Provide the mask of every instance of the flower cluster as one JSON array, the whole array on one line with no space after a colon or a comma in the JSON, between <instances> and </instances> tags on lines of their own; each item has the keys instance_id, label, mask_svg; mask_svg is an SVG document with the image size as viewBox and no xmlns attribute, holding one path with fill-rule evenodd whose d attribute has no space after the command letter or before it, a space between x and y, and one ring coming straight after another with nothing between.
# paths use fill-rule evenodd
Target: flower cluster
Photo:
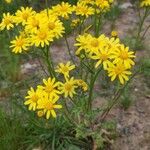
<instances>
[{"instance_id":1,"label":"flower cluster","mask_svg":"<svg viewBox=\"0 0 150 150\"><path fill-rule=\"evenodd\" d=\"M74 13L77 17L71 26L75 26L79 21L80 23L79 17L84 17L86 18L97 13L101 13L106 11L109 10L110 6L113 1L114 0L102 0L104 1L98 0L84 0L82 1L78 0L80 1L76 5L72 6L68 3L63 2L60 4L55 5L50 8L45 9L38 13L31 8L30 7L26 7L26 8L22 7L18 10L17 10L15 14L11 15L10 13L5 13L3 14L3 18L0 24L0 30L4 30L5 29L9 30L13 28L16 29L21 30L15 38L10 42L11 44L10 48L12 48L12 52L16 53L20 53L28 51L32 46L39 47L43 47L47 45L50 45L50 43L59 38L63 36L64 30L65 30L62 22L61 19L69 19L70 15Z\"/></svg>"},{"instance_id":2,"label":"flower cluster","mask_svg":"<svg viewBox=\"0 0 150 150\"><path fill-rule=\"evenodd\" d=\"M141 7L146 7L150 6L150 0L142 0L140 4Z\"/></svg>"},{"instance_id":3,"label":"flower cluster","mask_svg":"<svg viewBox=\"0 0 150 150\"><path fill-rule=\"evenodd\" d=\"M24 103L25 105L29 105L29 110L37 111L37 115L40 117L46 115L46 119L49 119L50 117L51 116L55 118L56 118L56 114L55 109L59 109L63 107L62 106L61 104L55 104L64 96L65 98L69 97L71 98L76 94L76 89L81 87L84 92L88 89L87 85L83 80L79 79L74 79L74 77L70 77L70 71L74 69L75 67L75 65L71 65L70 61L65 64L61 63L57 66L56 72L63 75L64 76L64 80L62 81L57 81L56 78L50 78L50 77L46 80L47 79L43 79L43 85L38 85L35 91L32 86L28 92L28 95L24 98L26 98L26 101Z\"/></svg>"},{"instance_id":4,"label":"flower cluster","mask_svg":"<svg viewBox=\"0 0 150 150\"><path fill-rule=\"evenodd\" d=\"M76 55L84 54L87 58L89 58L93 60L95 60L95 68L98 68L101 64L103 65L103 69L107 71L108 72L108 76L111 77L111 81L115 80L118 77L121 83L123 84L129 79L128 76L129 75L131 74L130 70L133 65L135 64L133 59L135 56L133 51L129 51L129 47L124 46L126 45L121 44L119 39L117 38L109 38L104 35L103 34L96 38L89 34L85 34L83 35L79 35L76 40L77 41L75 45L76 46L78 47L76 51Z\"/></svg>"},{"instance_id":5,"label":"flower cluster","mask_svg":"<svg viewBox=\"0 0 150 150\"><path fill-rule=\"evenodd\" d=\"M113 2L113 0L79 0L79 3L81 3L85 5L90 5L91 8L92 6L95 10L95 8L99 11L97 12L101 12L109 10L111 5Z\"/></svg>"},{"instance_id":6,"label":"flower cluster","mask_svg":"<svg viewBox=\"0 0 150 150\"><path fill-rule=\"evenodd\" d=\"M31 9L33 8L25 7L27 8L21 7L21 9L16 11L15 15L10 15L10 13L5 14L4 12L3 17L1 24L0 22L0 30L4 30L5 28L8 30L15 27L19 30L21 29L18 36L16 36L14 40L11 41L11 46L9 47L14 48L11 50L15 53L21 53L25 51L29 50L29 47L34 46L39 47L43 47L50 44L50 43L56 39L60 38L64 32L64 29L63 24L57 16L55 15L50 11L49 10L48 13L46 9L38 13L33 10Z\"/></svg>"}]
</instances>

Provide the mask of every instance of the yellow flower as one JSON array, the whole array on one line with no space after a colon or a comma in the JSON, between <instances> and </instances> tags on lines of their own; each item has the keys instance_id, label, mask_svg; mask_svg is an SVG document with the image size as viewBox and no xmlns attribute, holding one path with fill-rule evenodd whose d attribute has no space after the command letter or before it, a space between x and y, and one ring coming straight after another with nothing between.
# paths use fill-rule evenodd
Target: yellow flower
<instances>
[{"instance_id":1,"label":"yellow flower","mask_svg":"<svg viewBox=\"0 0 150 150\"><path fill-rule=\"evenodd\" d=\"M73 9L69 3L62 2L62 3L52 7L52 9L54 12L55 13L59 14L57 15L62 17L64 18L67 19L69 18L69 14L72 14Z\"/></svg>"},{"instance_id":2,"label":"yellow flower","mask_svg":"<svg viewBox=\"0 0 150 150\"><path fill-rule=\"evenodd\" d=\"M37 109L43 110L44 114L46 115L46 119L49 119L52 114L52 117L56 118L56 114L55 109L59 109L62 108L62 105L54 104L58 101L59 97L57 96L54 97L47 94L46 94L42 97L40 97L42 98L38 100L37 105Z\"/></svg>"},{"instance_id":3,"label":"yellow flower","mask_svg":"<svg viewBox=\"0 0 150 150\"><path fill-rule=\"evenodd\" d=\"M83 91L87 91L88 89L88 85L82 80L81 79L77 79L76 82L78 86L82 87Z\"/></svg>"},{"instance_id":4,"label":"yellow flower","mask_svg":"<svg viewBox=\"0 0 150 150\"><path fill-rule=\"evenodd\" d=\"M106 44L107 40L106 42L106 38L103 34L101 35L97 38L92 36L90 37L87 43L88 43L87 50L88 52L92 54L94 52L98 51L98 50L103 48L107 43Z\"/></svg>"},{"instance_id":5,"label":"yellow flower","mask_svg":"<svg viewBox=\"0 0 150 150\"><path fill-rule=\"evenodd\" d=\"M32 44L36 46L37 47L41 46L42 47L46 46L44 45L49 45L51 41L52 43L53 39L53 36L55 36L51 34L48 30L43 28L44 29L39 29L36 33L31 35L31 39L30 39Z\"/></svg>"},{"instance_id":6,"label":"yellow flower","mask_svg":"<svg viewBox=\"0 0 150 150\"><path fill-rule=\"evenodd\" d=\"M109 1L107 0L96 0L95 3L100 9L105 10L109 9L110 7Z\"/></svg>"},{"instance_id":7,"label":"yellow flower","mask_svg":"<svg viewBox=\"0 0 150 150\"><path fill-rule=\"evenodd\" d=\"M111 51L113 52L114 51L118 48L119 45L120 47L120 42L119 38L117 38L111 37L113 38L108 39L110 38L106 38L106 42L107 40L106 44L110 50Z\"/></svg>"},{"instance_id":8,"label":"yellow flower","mask_svg":"<svg viewBox=\"0 0 150 150\"><path fill-rule=\"evenodd\" d=\"M118 37L118 35L117 31L113 30L111 33L111 36L114 37Z\"/></svg>"},{"instance_id":9,"label":"yellow flower","mask_svg":"<svg viewBox=\"0 0 150 150\"><path fill-rule=\"evenodd\" d=\"M28 96L25 97L26 101L25 100L24 105L29 105L29 110L31 110L35 111L37 106L37 102L40 97L41 91L38 90L34 91L35 90L31 87L29 91L28 92Z\"/></svg>"},{"instance_id":10,"label":"yellow flower","mask_svg":"<svg viewBox=\"0 0 150 150\"><path fill-rule=\"evenodd\" d=\"M75 27L79 24L80 20L81 19L73 19L71 23L71 27Z\"/></svg>"},{"instance_id":11,"label":"yellow flower","mask_svg":"<svg viewBox=\"0 0 150 150\"><path fill-rule=\"evenodd\" d=\"M40 110L38 111L37 112L37 116L39 117L43 117L44 115L44 111Z\"/></svg>"},{"instance_id":12,"label":"yellow flower","mask_svg":"<svg viewBox=\"0 0 150 150\"><path fill-rule=\"evenodd\" d=\"M5 0L6 3L10 4L12 1L13 0Z\"/></svg>"},{"instance_id":13,"label":"yellow flower","mask_svg":"<svg viewBox=\"0 0 150 150\"><path fill-rule=\"evenodd\" d=\"M94 0L80 0L77 2L84 4L94 4Z\"/></svg>"},{"instance_id":14,"label":"yellow flower","mask_svg":"<svg viewBox=\"0 0 150 150\"><path fill-rule=\"evenodd\" d=\"M108 69L107 67L108 72L108 76L111 77L111 81L113 81L118 77L121 84L124 84L126 80L127 82L129 79L128 75L131 75L131 72L127 70L127 69L124 65L124 64L119 63L115 65L111 63L111 65L110 63Z\"/></svg>"},{"instance_id":15,"label":"yellow flower","mask_svg":"<svg viewBox=\"0 0 150 150\"><path fill-rule=\"evenodd\" d=\"M20 35L18 38L16 35L15 40L12 40L11 42L12 46L11 44L10 48L14 48L12 50L12 52L17 53L21 53L28 50L28 46L30 45L29 42L28 38L24 37Z\"/></svg>"},{"instance_id":16,"label":"yellow flower","mask_svg":"<svg viewBox=\"0 0 150 150\"><path fill-rule=\"evenodd\" d=\"M13 18L14 20L14 16L10 15L10 13L5 14L4 12L3 14L3 18L1 23L0 24L0 30L4 30L6 28L8 30L9 30L14 27L13 22L14 24Z\"/></svg>"},{"instance_id":17,"label":"yellow flower","mask_svg":"<svg viewBox=\"0 0 150 150\"><path fill-rule=\"evenodd\" d=\"M73 77L70 79L66 79L66 81L67 82L63 83L60 82L59 90L60 90L63 95L64 93L64 96L65 98L69 96L72 98L75 93L76 95L75 89L77 88L76 81L76 79L75 81Z\"/></svg>"},{"instance_id":18,"label":"yellow flower","mask_svg":"<svg viewBox=\"0 0 150 150\"><path fill-rule=\"evenodd\" d=\"M75 68L75 65L71 65L70 61L69 60L66 64L60 63L59 64L57 67L57 69L55 71L64 75L65 78L68 78L69 76L69 72Z\"/></svg>"},{"instance_id":19,"label":"yellow flower","mask_svg":"<svg viewBox=\"0 0 150 150\"><path fill-rule=\"evenodd\" d=\"M141 4L140 2L140 7L146 7L150 6L150 0L142 0Z\"/></svg>"},{"instance_id":20,"label":"yellow flower","mask_svg":"<svg viewBox=\"0 0 150 150\"><path fill-rule=\"evenodd\" d=\"M110 63L111 55L112 53L108 47L107 45L106 47L98 49L97 51L93 52L93 56L91 56L92 59L97 60L98 60L95 66L96 69L100 64L103 64L103 67L105 71L109 65L111 62Z\"/></svg>"},{"instance_id":21,"label":"yellow flower","mask_svg":"<svg viewBox=\"0 0 150 150\"><path fill-rule=\"evenodd\" d=\"M15 20L16 24L22 23L22 25L25 25L29 17L30 17L35 14L35 11L32 10L32 8L26 7L27 8L21 7L21 10L19 10L15 13L16 17L15 15Z\"/></svg>"},{"instance_id":22,"label":"yellow flower","mask_svg":"<svg viewBox=\"0 0 150 150\"><path fill-rule=\"evenodd\" d=\"M58 96L59 93L60 95L60 93L57 88L58 88L59 84L59 83L58 81L57 83L55 78L49 78L46 80L47 79L43 79L44 86L40 85L39 84L38 89L45 91L47 93L52 96Z\"/></svg>"},{"instance_id":23,"label":"yellow flower","mask_svg":"<svg viewBox=\"0 0 150 150\"><path fill-rule=\"evenodd\" d=\"M40 15L38 14L33 15L35 16L31 16L27 19L25 27L25 31L30 33L34 33L38 31L36 30L38 30L40 26L40 22L42 19Z\"/></svg>"},{"instance_id":24,"label":"yellow flower","mask_svg":"<svg viewBox=\"0 0 150 150\"><path fill-rule=\"evenodd\" d=\"M58 12L55 10L57 5L55 6L54 6L50 9L49 7L47 10L47 8L43 10L39 13L41 16L41 18L45 18L50 17L48 18L54 17L58 18L59 16Z\"/></svg>"},{"instance_id":25,"label":"yellow flower","mask_svg":"<svg viewBox=\"0 0 150 150\"><path fill-rule=\"evenodd\" d=\"M76 14L77 15L88 17L89 17L89 16L94 14L94 9L92 7L88 7L88 6L82 3L77 3L77 5L73 7Z\"/></svg>"},{"instance_id":26,"label":"yellow flower","mask_svg":"<svg viewBox=\"0 0 150 150\"><path fill-rule=\"evenodd\" d=\"M76 50L76 55L79 55L82 50L86 50L88 46L88 44L87 40L88 42L91 37L91 36L92 35L88 34L84 33L86 34L80 35L76 38L77 43L76 43L73 45L79 48Z\"/></svg>"},{"instance_id":27,"label":"yellow flower","mask_svg":"<svg viewBox=\"0 0 150 150\"><path fill-rule=\"evenodd\" d=\"M63 26L62 22L57 18L53 16L47 16L47 17L43 19L42 24L42 28L46 28L50 33L52 36L58 39L60 37L62 37L62 35L64 32L65 28Z\"/></svg>"},{"instance_id":28,"label":"yellow flower","mask_svg":"<svg viewBox=\"0 0 150 150\"><path fill-rule=\"evenodd\" d=\"M13 0L5 0L6 3L10 4L12 1Z\"/></svg>"},{"instance_id":29,"label":"yellow flower","mask_svg":"<svg viewBox=\"0 0 150 150\"><path fill-rule=\"evenodd\" d=\"M135 58L134 52L133 51L129 51L129 47L125 47L123 44L119 46L118 47L114 52L113 50L113 55L110 57L114 59L113 63L117 64L118 63L123 63L124 64L126 68L131 68L134 64L135 66L134 60L133 62L132 58Z\"/></svg>"}]
</instances>

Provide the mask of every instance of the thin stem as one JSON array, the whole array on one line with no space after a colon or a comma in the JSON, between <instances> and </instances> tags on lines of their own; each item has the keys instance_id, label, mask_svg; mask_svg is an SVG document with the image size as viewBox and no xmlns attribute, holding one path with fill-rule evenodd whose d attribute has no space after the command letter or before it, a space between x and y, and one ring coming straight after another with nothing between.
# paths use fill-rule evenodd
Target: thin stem
<instances>
[{"instance_id":1,"label":"thin stem","mask_svg":"<svg viewBox=\"0 0 150 150\"><path fill-rule=\"evenodd\" d=\"M94 21L94 25L95 33L95 37L97 34L97 16L96 7L95 5L95 10Z\"/></svg>"},{"instance_id":2,"label":"thin stem","mask_svg":"<svg viewBox=\"0 0 150 150\"><path fill-rule=\"evenodd\" d=\"M46 62L48 66L48 71L51 77L55 77L54 76L52 72L52 68L51 63L49 59L49 47L45 47L45 48L46 49L42 50L46 60Z\"/></svg>"},{"instance_id":3,"label":"thin stem","mask_svg":"<svg viewBox=\"0 0 150 150\"><path fill-rule=\"evenodd\" d=\"M114 106L115 105L116 105L120 97L124 91L125 89L133 78L135 77L138 72L135 72L124 86L124 87L119 90L118 91L112 100L110 106L108 107L107 108L102 114L101 117L101 122L103 122L110 111Z\"/></svg>"},{"instance_id":4,"label":"thin stem","mask_svg":"<svg viewBox=\"0 0 150 150\"><path fill-rule=\"evenodd\" d=\"M48 0L45 0L46 9L47 13L48 18L49 17L48 6Z\"/></svg>"},{"instance_id":5,"label":"thin stem","mask_svg":"<svg viewBox=\"0 0 150 150\"><path fill-rule=\"evenodd\" d=\"M149 25L144 32L141 38L143 39L145 36L150 27L150 25Z\"/></svg>"},{"instance_id":6,"label":"thin stem","mask_svg":"<svg viewBox=\"0 0 150 150\"><path fill-rule=\"evenodd\" d=\"M85 17L83 17L83 20L80 16L81 23L80 21L79 32L80 35L82 32L82 26L84 25Z\"/></svg>"},{"instance_id":7,"label":"thin stem","mask_svg":"<svg viewBox=\"0 0 150 150\"><path fill-rule=\"evenodd\" d=\"M80 77L82 80L83 72L83 59L80 59Z\"/></svg>"},{"instance_id":8,"label":"thin stem","mask_svg":"<svg viewBox=\"0 0 150 150\"><path fill-rule=\"evenodd\" d=\"M102 18L101 13L98 18L98 22L96 32L96 37L98 37L100 29L102 22Z\"/></svg>"},{"instance_id":9,"label":"thin stem","mask_svg":"<svg viewBox=\"0 0 150 150\"><path fill-rule=\"evenodd\" d=\"M87 65L83 62L83 65L87 68L90 73L94 74L93 70Z\"/></svg>"},{"instance_id":10,"label":"thin stem","mask_svg":"<svg viewBox=\"0 0 150 150\"><path fill-rule=\"evenodd\" d=\"M142 28L144 24L144 22L148 14L148 8L146 8L145 11L143 18L140 19L140 22L137 36L137 40L139 40L142 29Z\"/></svg>"},{"instance_id":11,"label":"thin stem","mask_svg":"<svg viewBox=\"0 0 150 150\"><path fill-rule=\"evenodd\" d=\"M93 91L95 82L98 76L102 69L102 65L97 71L95 74L96 75L91 74L90 87L89 95L88 102L88 111L91 110L92 103Z\"/></svg>"},{"instance_id":12,"label":"thin stem","mask_svg":"<svg viewBox=\"0 0 150 150\"><path fill-rule=\"evenodd\" d=\"M66 118L68 119L71 124L76 125L77 125L75 121L70 117L71 115L68 108L67 103L65 98L64 103L64 109Z\"/></svg>"},{"instance_id":13,"label":"thin stem","mask_svg":"<svg viewBox=\"0 0 150 150\"><path fill-rule=\"evenodd\" d=\"M77 105L73 99L74 98L72 98L69 96L70 101L75 105Z\"/></svg>"},{"instance_id":14,"label":"thin stem","mask_svg":"<svg viewBox=\"0 0 150 150\"><path fill-rule=\"evenodd\" d=\"M75 64L75 62L71 53L71 48L70 50L69 44L67 39L66 34L64 36L67 48L71 61Z\"/></svg>"},{"instance_id":15,"label":"thin stem","mask_svg":"<svg viewBox=\"0 0 150 150\"><path fill-rule=\"evenodd\" d=\"M51 64L53 74L56 79L57 79L55 71L54 64L51 54L49 47L47 48L48 50L47 51L49 59L49 61Z\"/></svg>"},{"instance_id":16,"label":"thin stem","mask_svg":"<svg viewBox=\"0 0 150 150\"><path fill-rule=\"evenodd\" d=\"M45 74L46 74L47 77L48 75L43 65L42 64L41 60L38 58L38 63L39 61L40 66Z\"/></svg>"}]
</instances>

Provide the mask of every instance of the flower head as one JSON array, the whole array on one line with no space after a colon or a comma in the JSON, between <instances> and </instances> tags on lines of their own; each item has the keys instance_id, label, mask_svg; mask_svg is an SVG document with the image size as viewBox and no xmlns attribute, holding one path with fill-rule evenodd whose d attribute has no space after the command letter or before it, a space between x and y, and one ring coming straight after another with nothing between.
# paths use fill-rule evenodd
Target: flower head
<instances>
[{"instance_id":1,"label":"flower head","mask_svg":"<svg viewBox=\"0 0 150 150\"><path fill-rule=\"evenodd\" d=\"M108 65L110 66L107 68L108 72L108 76L111 77L111 81L113 81L117 78L119 78L120 83L122 84L126 83L124 82L129 80L128 74L129 75L131 75L131 72L129 71L128 70L124 65L125 64L119 63L115 65L112 63Z\"/></svg>"},{"instance_id":2,"label":"flower head","mask_svg":"<svg viewBox=\"0 0 150 150\"><path fill-rule=\"evenodd\" d=\"M85 81L84 83L84 81L80 79L76 79L76 82L78 86L82 87L83 91L87 91L88 89L88 85L87 85Z\"/></svg>"},{"instance_id":3,"label":"flower head","mask_svg":"<svg viewBox=\"0 0 150 150\"><path fill-rule=\"evenodd\" d=\"M58 101L59 97L57 96L53 96L55 97L48 95L50 94L46 94L38 100L37 105L37 109L43 110L43 112L46 116L46 119L49 119L50 117L51 116L55 118L56 118L56 114L55 109L59 109L62 108L62 105L54 104Z\"/></svg>"},{"instance_id":4,"label":"flower head","mask_svg":"<svg viewBox=\"0 0 150 150\"><path fill-rule=\"evenodd\" d=\"M84 35L79 35L76 39L77 43L73 44L77 47L79 48L76 50L76 55L79 55L82 50L86 51L88 46L87 40L88 41L89 41L91 37L91 35L89 34L82 34Z\"/></svg>"},{"instance_id":5,"label":"flower head","mask_svg":"<svg viewBox=\"0 0 150 150\"><path fill-rule=\"evenodd\" d=\"M53 35L48 31L48 29L43 28L41 29L40 29L35 33L31 35L31 43L37 47L41 46L42 47L46 46L44 45L49 45L51 41L52 43L53 39Z\"/></svg>"},{"instance_id":6,"label":"flower head","mask_svg":"<svg viewBox=\"0 0 150 150\"><path fill-rule=\"evenodd\" d=\"M62 37L62 33L63 34L65 29L62 23L57 17L53 16L45 16L41 22L42 26L41 24L41 28L44 28L48 30L48 31L52 36L53 37L59 39L57 38Z\"/></svg>"},{"instance_id":7,"label":"flower head","mask_svg":"<svg viewBox=\"0 0 150 150\"><path fill-rule=\"evenodd\" d=\"M140 4L140 7L146 7L150 6L150 0L142 0Z\"/></svg>"},{"instance_id":8,"label":"flower head","mask_svg":"<svg viewBox=\"0 0 150 150\"><path fill-rule=\"evenodd\" d=\"M8 30L9 30L14 27L13 22L14 24L13 18L14 20L14 16L10 15L10 13L5 14L4 12L3 14L3 18L1 23L0 24L0 30L4 30L6 28Z\"/></svg>"},{"instance_id":9,"label":"flower head","mask_svg":"<svg viewBox=\"0 0 150 150\"><path fill-rule=\"evenodd\" d=\"M57 89L59 84L59 83L58 81L57 83L55 78L49 78L46 80L47 79L43 79L43 81L44 85L39 85L38 88L39 89L44 91L50 95L56 97L54 96L58 96L58 94L60 94L59 90Z\"/></svg>"},{"instance_id":10,"label":"flower head","mask_svg":"<svg viewBox=\"0 0 150 150\"><path fill-rule=\"evenodd\" d=\"M74 69L75 67L75 65L71 65L70 61L69 60L66 64L60 63L59 64L57 67L57 69L55 71L64 75L65 78L68 78L69 76L70 71Z\"/></svg>"},{"instance_id":11,"label":"flower head","mask_svg":"<svg viewBox=\"0 0 150 150\"><path fill-rule=\"evenodd\" d=\"M78 5L74 6L74 10L77 16L78 15L88 17L89 17L89 16L94 14L94 9L92 7L88 7L88 6L82 3L78 3L76 4Z\"/></svg>"},{"instance_id":12,"label":"flower head","mask_svg":"<svg viewBox=\"0 0 150 150\"><path fill-rule=\"evenodd\" d=\"M15 20L16 24L22 23L22 25L25 25L29 17L30 17L35 14L35 11L32 10L32 8L26 7L27 8L21 7L21 9L16 12Z\"/></svg>"},{"instance_id":13,"label":"flower head","mask_svg":"<svg viewBox=\"0 0 150 150\"><path fill-rule=\"evenodd\" d=\"M70 18L69 17L69 14L72 14L73 10L73 9L70 4L66 2L67 3L63 2L62 3L52 7L53 12L56 13L57 13L57 15L62 17L66 19Z\"/></svg>"},{"instance_id":14,"label":"flower head","mask_svg":"<svg viewBox=\"0 0 150 150\"><path fill-rule=\"evenodd\" d=\"M40 27L41 20L42 20L41 16L37 13L35 15L28 17L28 18L25 25L25 31L31 33L36 33Z\"/></svg>"},{"instance_id":15,"label":"flower head","mask_svg":"<svg viewBox=\"0 0 150 150\"><path fill-rule=\"evenodd\" d=\"M36 91L31 87L29 91L28 90L28 95L25 97L26 101L25 100L24 105L29 105L29 110L34 110L35 112L37 105L37 101L39 100L41 93L41 91L40 90L36 90Z\"/></svg>"},{"instance_id":16,"label":"flower head","mask_svg":"<svg viewBox=\"0 0 150 150\"><path fill-rule=\"evenodd\" d=\"M113 50L113 53L111 57L111 58L115 58L114 59L113 63L117 64L118 63L123 63L124 64L126 68L130 68L135 64L133 60L131 59L135 58L134 52L133 51L129 51L129 47L125 47L125 46L120 44L117 49L116 48L114 52Z\"/></svg>"},{"instance_id":17,"label":"flower head","mask_svg":"<svg viewBox=\"0 0 150 150\"><path fill-rule=\"evenodd\" d=\"M21 35L18 37L16 35L15 40L12 40L11 42L12 46L11 44L10 48L14 48L12 50L12 52L17 53L21 53L28 50L28 46L30 46L29 41L29 39Z\"/></svg>"},{"instance_id":18,"label":"flower head","mask_svg":"<svg viewBox=\"0 0 150 150\"><path fill-rule=\"evenodd\" d=\"M117 31L113 30L111 33L111 36L114 37L118 37L118 35Z\"/></svg>"},{"instance_id":19,"label":"flower head","mask_svg":"<svg viewBox=\"0 0 150 150\"><path fill-rule=\"evenodd\" d=\"M76 85L76 81L73 77L69 79L66 79L66 82L64 83L61 82L59 87L59 91L60 90L63 95L64 93L64 96L65 98L69 96L72 98L75 93L76 95L75 89L79 86Z\"/></svg>"},{"instance_id":20,"label":"flower head","mask_svg":"<svg viewBox=\"0 0 150 150\"><path fill-rule=\"evenodd\" d=\"M95 2L98 7L102 10L108 10L110 8L110 4L108 0L96 0Z\"/></svg>"},{"instance_id":21,"label":"flower head","mask_svg":"<svg viewBox=\"0 0 150 150\"><path fill-rule=\"evenodd\" d=\"M105 71L111 62L110 59L111 59L111 55L112 53L108 47L107 46L102 48L101 48L96 51L94 51L92 56L91 57L92 59L97 60L95 67L96 68L101 64L103 64L103 67Z\"/></svg>"}]
</instances>

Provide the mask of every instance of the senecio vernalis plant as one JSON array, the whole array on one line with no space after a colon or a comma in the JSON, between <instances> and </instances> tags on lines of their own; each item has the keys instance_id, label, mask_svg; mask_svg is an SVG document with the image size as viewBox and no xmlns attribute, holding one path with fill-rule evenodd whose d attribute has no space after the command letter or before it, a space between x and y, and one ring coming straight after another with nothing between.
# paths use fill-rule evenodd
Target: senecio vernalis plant
<instances>
[{"instance_id":1,"label":"senecio vernalis plant","mask_svg":"<svg viewBox=\"0 0 150 150\"><path fill-rule=\"evenodd\" d=\"M8 13L4 13L0 26L0 30L7 30L8 33L12 32L18 34L13 34L13 38L10 43L10 47L15 54L25 53L30 53L30 51L34 49L35 54L39 49L44 62L46 62L49 77L43 79L43 83L36 86L36 88L31 87L28 91L25 97L24 105L28 106L28 109L35 112L40 119L42 118L51 119L59 117L63 117L76 127L80 126L81 124L86 128L92 128L83 137L91 136L98 143L94 143L99 147L99 142L93 133L95 130L95 134L100 132L102 128L101 126L110 110L115 105L122 93L122 92L126 86L133 77L131 69L135 64L134 60L135 56L134 52L126 46L116 37L108 37L100 32L102 21L104 18L104 14L111 9L111 5L113 5L113 0L79 0L77 4L72 6L68 3L63 2L49 8L46 0L46 9L39 12L34 11L31 7L22 7L13 14ZM94 110L92 106L94 91L94 86L98 78L100 78L100 72L104 72L116 86L116 81L119 87L113 96L113 98L106 108L99 113L94 116L100 115L99 125L96 127L92 127L96 117L88 117ZM54 41L64 37L67 44L68 55L71 57L65 64L61 62L55 65L51 53L53 52L51 46ZM79 33L76 38L75 47L75 52L71 51L67 40L64 22L70 20L72 29ZM82 103L83 105L77 114L72 111L78 107ZM142 8L144 5L149 6L150 2L145 0L141 4ZM91 20L91 24L87 26L86 20ZM93 31L90 34L89 30Z\"/></svg>"},{"instance_id":2,"label":"senecio vernalis plant","mask_svg":"<svg viewBox=\"0 0 150 150\"><path fill-rule=\"evenodd\" d=\"M145 21L150 15L150 0L143 0L142 2L141 0L140 6L136 9L138 9L139 20L138 27L137 37L136 38L137 42L142 42L142 41L144 38L150 27L150 25L148 25L143 31L143 26L145 22ZM143 11L143 16L142 14Z\"/></svg>"}]
</instances>

